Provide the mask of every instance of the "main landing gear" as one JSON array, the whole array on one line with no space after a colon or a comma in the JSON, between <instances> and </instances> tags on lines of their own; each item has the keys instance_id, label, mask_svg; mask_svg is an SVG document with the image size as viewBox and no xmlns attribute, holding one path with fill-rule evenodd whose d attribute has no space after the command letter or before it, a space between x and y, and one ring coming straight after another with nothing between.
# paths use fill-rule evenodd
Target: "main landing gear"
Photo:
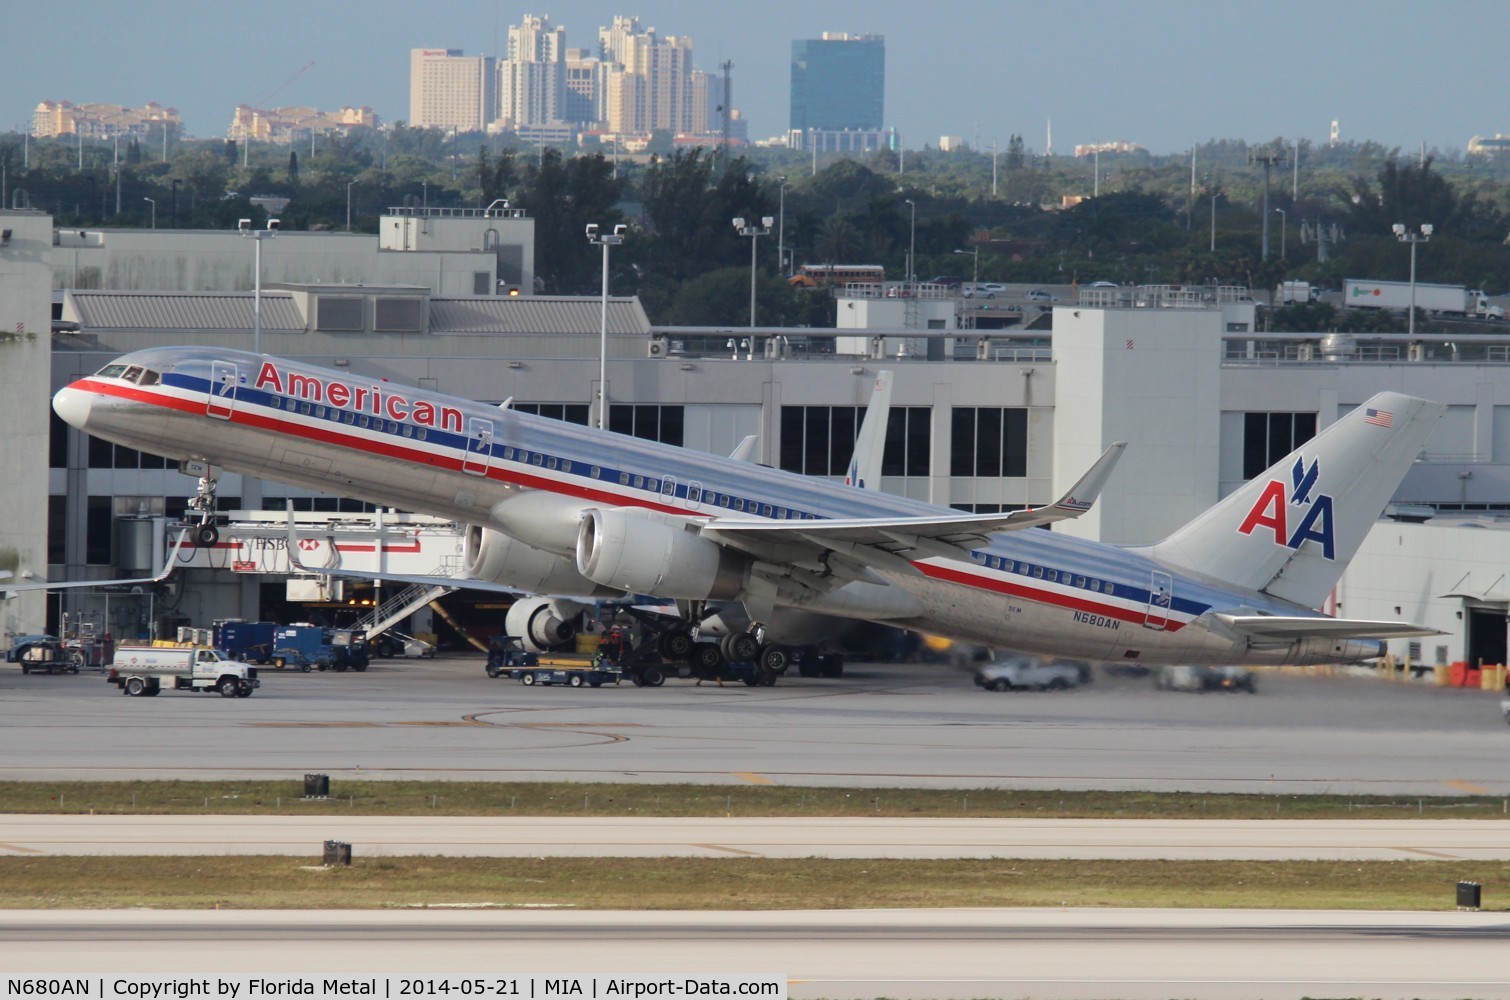
<instances>
[{"instance_id":1,"label":"main landing gear","mask_svg":"<svg viewBox=\"0 0 1510 1000\"><path fill-rule=\"evenodd\" d=\"M779 676L785 673L790 661L789 653L782 647L762 642L758 630L733 633L717 641L702 639L697 636L694 629L678 625L662 633L658 640L658 651L662 659L669 662L685 662L690 666L692 674L701 679L722 679L731 664L751 664L750 670L742 673L742 679L751 686L773 686Z\"/></svg>"}]
</instances>

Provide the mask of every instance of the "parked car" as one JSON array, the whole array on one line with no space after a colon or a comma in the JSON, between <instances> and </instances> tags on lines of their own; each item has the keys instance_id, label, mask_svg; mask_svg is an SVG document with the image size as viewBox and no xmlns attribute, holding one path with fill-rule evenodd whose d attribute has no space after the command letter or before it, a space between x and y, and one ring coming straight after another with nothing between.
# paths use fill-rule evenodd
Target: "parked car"
<instances>
[{"instance_id":1,"label":"parked car","mask_svg":"<svg viewBox=\"0 0 1510 1000\"><path fill-rule=\"evenodd\" d=\"M1023 297L1028 301L1044 303L1045 302L1055 302L1059 301L1058 297L1053 295L1046 291L1041 289L1034 289L1026 292Z\"/></svg>"},{"instance_id":2,"label":"parked car","mask_svg":"<svg viewBox=\"0 0 1510 1000\"><path fill-rule=\"evenodd\" d=\"M1088 665L1059 660L1047 662L1028 657L1014 657L985 664L976 671L974 681L977 686L994 691L1029 689L1036 690L1061 690L1080 685L1091 679Z\"/></svg>"}]
</instances>

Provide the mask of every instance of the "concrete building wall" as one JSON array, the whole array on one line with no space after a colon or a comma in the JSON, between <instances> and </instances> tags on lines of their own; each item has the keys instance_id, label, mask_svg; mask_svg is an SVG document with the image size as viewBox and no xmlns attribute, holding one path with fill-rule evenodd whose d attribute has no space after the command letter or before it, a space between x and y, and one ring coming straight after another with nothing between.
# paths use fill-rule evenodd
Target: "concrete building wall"
<instances>
[{"instance_id":1,"label":"concrete building wall","mask_svg":"<svg viewBox=\"0 0 1510 1000\"><path fill-rule=\"evenodd\" d=\"M1058 307L1054 308L1054 351L1058 372L1054 406L1054 495L1063 495L1113 442L1128 441L1128 448L1096 507L1088 514L1063 526L1066 533L1118 543L1149 543L1164 537L1218 500L1221 393L1220 364L1222 312L1218 309L1105 309Z\"/></svg>"},{"instance_id":2,"label":"concrete building wall","mask_svg":"<svg viewBox=\"0 0 1510 1000\"><path fill-rule=\"evenodd\" d=\"M49 450L49 401L51 350L51 315L47 284L47 254L52 234L51 218L45 215L0 210L0 430L0 523L0 583L43 582L47 577L47 542L48 492L45 484ZM47 600L42 592L28 592L0 602L0 645L10 646L3 633L42 632Z\"/></svg>"},{"instance_id":3,"label":"concrete building wall","mask_svg":"<svg viewBox=\"0 0 1510 1000\"><path fill-rule=\"evenodd\" d=\"M385 235L280 231L276 238L262 240L262 284L295 283L418 285L444 297L476 295L477 274L487 273L493 294L499 294L498 276L527 295L533 292L534 221L514 212L507 218L440 218L397 216L382 219ZM53 246L51 233L44 249L53 288L158 291L249 291L255 286L255 246L236 231L172 230L59 230ZM401 227L414 230L405 237L395 235Z\"/></svg>"}]
</instances>

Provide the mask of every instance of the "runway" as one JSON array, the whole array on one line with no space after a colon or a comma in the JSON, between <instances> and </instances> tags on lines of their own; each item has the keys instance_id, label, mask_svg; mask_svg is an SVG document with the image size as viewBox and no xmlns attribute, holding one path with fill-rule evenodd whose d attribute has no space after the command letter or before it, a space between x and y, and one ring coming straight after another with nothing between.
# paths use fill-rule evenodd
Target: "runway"
<instances>
[{"instance_id":1,"label":"runway","mask_svg":"<svg viewBox=\"0 0 1510 1000\"><path fill-rule=\"evenodd\" d=\"M1289 821L833 818L439 817L366 817L42 815L0 814L0 856L83 855L121 856L246 854L319 857L325 840L349 842L356 857L432 855L470 857L704 857L941 859L951 858L1247 860L1478 861L1510 859L1510 820L1439 820Z\"/></svg>"},{"instance_id":2,"label":"runway","mask_svg":"<svg viewBox=\"0 0 1510 1000\"><path fill-rule=\"evenodd\" d=\"M90 913L0 912L0 947L8 975L65 971L71 975L317 974L495 976L761 973L785 975L794 998L1114 997L1129 1000L1334 996L1446 998L1510 996L1503 967L1510 923L1503 914L1454 912L1437 914L1167 910L804 911L771 913L637 912L176 912Z\"/></svg>"},{"instance_id":3,"label":"runway","mask_svg":"<svg viewBox=\"0 0 1510 1000\"><path fill-rule=\"evenodd\" d=\"M1159 693L1149 681L1101 677L1085 688L1060 692L989 693L973 687L968 673L942 665L852 664L841 679L786 678L774 689L670 681L662 688L551 689L486 678L477 656L435 661L379 661L365 674L297 674L263 670L263 688L248 700L170 692L153 699L123 698L97 675L31 676L0 670L0 778L31 780L257 777L410 778L510 781L553 780L720 784L756 781L798 786L1159 790L1285 794L1510 795L1509 736L1494 693L1338 678L1260 675L1258 695Z\"/></svg>"},{"instance_id":4,"label":"runway","mask_svg":"<svg viewBox=\"0 0 1510 1000\"><path fill-rule=\"evenodd\" d=\"M248 700L167 693L156 699L121 698L96 675L26 677L0 671L0 778L36 781L248 777L288 779L292 795L306 772L328 773L335 793L345 781L392 778L591 781L954 789L999 788L1233 791L1283 797L1308 792L1394 796L1418 803L1423 819L1347 823L998 820L766 820L734 816L690 820L491 818L0 817L0 858L75 853L317 853L327 838L348 841L358 857L402 854L696 856L1500 859L1510 853L1507 820L1443 820L1432 800L1467 793L1510 798L1509 734L1492 693L1342 679L1262 674L1257 695L1160 693L1149 682L1103 678L1080 690L1040 694L979 692L964 672L928 665L857 665L837 680L786 679L774 689L668 682L663 688L532 688L484 677L480 658L378 663L367 674L264 674L264 687ZM1510 921L1503 913L1364 913L980 909L696 913L519 911L304 913L26 911L0 914L0 963L7 973L176 975L195 973L784 973L791 997L1041 998L1510 997L1505 967Z\"/></svg>"}]
</instances>

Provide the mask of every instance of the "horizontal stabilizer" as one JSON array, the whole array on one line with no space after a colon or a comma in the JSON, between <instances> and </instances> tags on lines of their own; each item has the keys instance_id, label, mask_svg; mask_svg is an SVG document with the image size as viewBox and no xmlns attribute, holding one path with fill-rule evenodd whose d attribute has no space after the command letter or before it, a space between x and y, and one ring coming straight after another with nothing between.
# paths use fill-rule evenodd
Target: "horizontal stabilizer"
<instances>
[{"instance_id":1,"label":"horizontal stabilizer","mask_svg":"<svg viewBox=\"0 0 1510 1000\"><path fill-rule=\"evenodd\" d=\"M1283 641L1310 638L1330 640L1353 639L1378 639L1424 637L1446 634L1441 631L1406 622L1342 619L1324 617L1294 616L1240 615L1215 612L1214 617L1232 630L1255 639Z\"/></svg>"}]
</instances>

